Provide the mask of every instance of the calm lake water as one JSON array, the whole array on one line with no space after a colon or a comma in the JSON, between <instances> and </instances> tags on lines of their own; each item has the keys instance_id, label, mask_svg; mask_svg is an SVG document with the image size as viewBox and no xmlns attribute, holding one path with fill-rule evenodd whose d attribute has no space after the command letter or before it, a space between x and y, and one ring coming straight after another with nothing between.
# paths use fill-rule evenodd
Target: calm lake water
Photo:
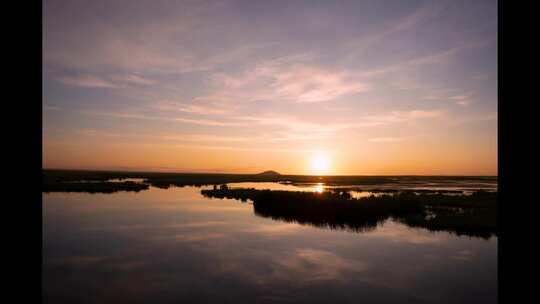
<instances>
[{"instance_id":1,"label":"calm lake water","mask_svg":"<svg viewBox=\"0 0 540 304\"><path fill-rule=\"evenodd\" d=\"M251 204L234 200L205 198L200 193L201 188L192 187L161 189L152 187L139 193L121 192L113 194L59 193L43 194L43 276L44 300L48 303L68 302L73 303L282 303L497 303L497 238L485 239L458 236L444 232L431 232L388 221L373 230L361 233L320 228L274 220L255 215ZM312 185L312 191L318 191L320 185ZM279 185L275 187L295 187L290 185Z\"/></svg>"}]
</instances>

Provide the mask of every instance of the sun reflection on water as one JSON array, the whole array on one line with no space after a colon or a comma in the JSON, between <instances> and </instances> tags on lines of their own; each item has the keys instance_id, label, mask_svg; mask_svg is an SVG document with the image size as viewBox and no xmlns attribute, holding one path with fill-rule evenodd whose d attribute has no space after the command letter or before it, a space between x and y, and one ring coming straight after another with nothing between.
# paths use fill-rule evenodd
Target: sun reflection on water
<instances>
[{"instance_id":1,"label":"sun reflection on water","mask_svg":"<svg viewBox=\"0 0 540 304\"><path fill-rule=\"evenodd\" d=\"M322 183L318 183L315 187L315 192L320 193L322 193L324 189L324 187Z\"/></svg>"}]
</instances>

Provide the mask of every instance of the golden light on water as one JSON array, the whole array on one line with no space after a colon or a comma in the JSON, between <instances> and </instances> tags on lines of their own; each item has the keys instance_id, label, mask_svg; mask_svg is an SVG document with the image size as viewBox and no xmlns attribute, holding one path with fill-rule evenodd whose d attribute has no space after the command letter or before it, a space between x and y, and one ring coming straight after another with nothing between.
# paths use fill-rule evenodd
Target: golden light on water
<instances>
[{"instance_id":1,"label":"golden light on water","mask_svg":"<svg viewBox=\"0 0 540 304\"><path fill-rule=\"evenodd\" d=\"M320 193L322 193L324 189L324 187L322 183L318 183L315 188L315 192Z\"/></svg>"}]
</instances>

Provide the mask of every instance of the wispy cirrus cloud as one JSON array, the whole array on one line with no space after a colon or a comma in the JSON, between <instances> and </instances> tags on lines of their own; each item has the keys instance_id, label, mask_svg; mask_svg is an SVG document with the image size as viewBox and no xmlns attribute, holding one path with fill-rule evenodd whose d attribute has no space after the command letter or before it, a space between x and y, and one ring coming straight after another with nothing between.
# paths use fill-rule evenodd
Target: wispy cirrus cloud
<instances>
[{"instance_id":1,"label":"wispy cirrus cloud","mask_svg":"<svg viewBox=\"0 0 540 304\"><path fill-rule=\"evenodd\" d=\"M91 75L78 75L80 76L65 77L61 77L56 79L66 85L71 86L79 87L94 88L121 88L118 85L110 81Z\"/></svg>"},{"instance_id":2,"label":"wispy cirrus cloud","mask_svg":"<svg viewBox=\"0 0 540 304\"><path fill-rule=\"evenodd\" d=\"M203 115L219 115L232 113L237 107L237 105L228 103L227 101L216 100L210 99L201 99L197 97L189 101L159 100L151 105L152 108L159 111L179 112Z\"/></svg>"},{"instance_id":3,"label":"wispy cirrus cloud","mask_svg":"<svg viewBox=\"0 0 540 304\"><path fill-rule=\"evenodd\" d=\"M114 75L106 77L103 77L90 74L79 74L81 75L62 77L58 77L57 80L65 85L70 86L76 87L95 88L111 88L113 89L124 88L129 85L152 85L157 83L156 81L146 78L131 74L132 75Z\"/></svg>"},{"instance_id":4,"label":"wispy cirrus cloud","mask_svg":"<svg viewBox=\"0 0 540 304\"><path fill-rule=\"evenodd\" d=\"M212 73L209 78L212 85L208 93L189 98L169 99L159 99L150 106L157 111L169 111L189 114L206 115L221 115L227 117L239 113L241 109L255 102L262 102L273 103L278 102L307 103L328 102L338 100L342 97L365 92L369 90L367 83L361 81L352 73L345 71L330 71L308 63L313 58L307 54L300 54L293 56L288 56L264 61L248 67L243 71L236 73Z\"/></svg>"},{"instance_id":5,"label":"wispy cirrus cloud","mask_svg":"<svg viewBox=\"0 0 540 304\"><path fill-rule=\"evenodd\" d=\"M429 95L422 97L422 99L427 100L434 100L451 101L458 105L462 106L466 106L470 104L473 100L474 92L467 92L465 93L460 94L454 95L456 94L436 95Z\"/></svg>"},{"instance_id":6,"label":"wispy cirrus cloud","mask_svg":"<svg viewBox=\"0 0 540 304\"><path fill-rule=\"evenodd\" d=\"M471 98L472 98L473 93L467 93L467 94L451 96L452 97L448 97L448 99L455 101L457 104L462 106L466 106L470 104L472 100Z\"/></svg>"},{"instance_id":7,"label":"wispy cirrus cloud","mask_svg":"<svg viewBox=\"0 0 540 304\"><path fill-rule=\"evenodd\" d=\"M115 81L133 84L140 85L152 85L158 83L154 80L153 80L136 75L130 74L132 75L115 75L110 78Z\"/></svg>"},{"instance_id":8,"label":"wispy cirrus cloud","mask_svg":"<svg viewBox=\"0 0 540 304\"><path fill-rule=\"evenodd\" d=\"M67 110L63 108L54 106L45 106L46 109L53 111L65 111L74 112L86 115L97 116L105 116L125 119L150 120L209 126L219 127L228 126L240 126L247 127L256 125L280 127L284 130L293 131L297 135L302 134L314 136L314 135L327 134L345 129L369 127L379 126L409 122L417 120L436 118L443 115L445 111L440 109L428 110L393 111L383 114L361 116L353 120L334 122L336 121L317 121L307 120L303 118L278 114L268 114L256 116L234 116L222 116L213 119L207 118L195 118L172 116L163 116L159 114L150 114L131 112L108 112L84 110Z\"/></svg>"},{"instance_id":9,"label":"wispy cirrus cloud","mask_svg":"<svg viewBox=\"0 0 540 304\"><path fill-rule=\"evenodd\" d=\"M146 134L126 132L122 133L108 131L97 129L91 129L84 128L71 130L76 134L82 136L106 138L137 138L143 140L147 140L163 142L187 142L210 143L216 143L231 142L251 144L256 143L298 142L324 138L319 134L313 134L309 135L297 134L293 132L268 132L260 134L255 137L251 136L217 135L213 133L174 133Z\"/></svg>"},{"instance_id":10,"label":"wispy cirrus cloud","mask_svg":"<svg viewBox=\"0 0 540 304\"><path fill-rule=\"evenodd\" d=\"M378 43L385 40L390 36L398 34L413 29L418 26L439 16L449 5L449 1L435 1L431 1L405 16L396 21L387 24L382 30L353 41L349 43L354 52L348 57L356 56L357 53L374 46Z\"/></svg>"},{"instance_id":11,"label":"wispy cirrus cloud","mask_svg":"<svg viewBox=\"0 0 540 304\"><path fill-rule=\"evenodd\" d=\"M462 118L454 120L451 123L452 126L462 125L472 123L495 121L499 118L498 117L497 113L489 113L489 114L478 116Z\"/></svg>"},{"instance_id":12,"label":"wispy cirrus cloud","mask_svg":"<svg viewBox=\"0 0 540 304\"><path fill-rule=\"evenodd\" d=\"M402 137L378 137L374 138L370 138L368 141L372 142L381 143L398 142L400 142L404 140L404 138Z\"/></svg>"},{"instance_id":13,"label":"wispy cirrus cloud","mask_svg":"<svg viewBox=\"0 0 540 304\"><path fill-rule=\"evenodd\" d=\"M76 1L68 3L49 1L45 4L46 36L44 42L44 62L47 64L88 71L118 70L136 72L168 72L181 73L211 69L213 62L199 56L196 50L179 47L178 43L179 36L185 43L189 38L188 33L203 23L204 17L223 6L223 2L182 3L182 9L171 9L167 6L156 4L151 10L139 5L122 5L123 14L117 14L115 4L92 3L82 6ZM70 26L54 21L54 14L64 14L63 20ZM88 17L98 15L104 18Z\"/></svg>"},{"instance_id":14,"label":"wispy cirrus cloud","mask_svg":"<svg viewBox=\"0 0 540 304\"><path fill-rule=\"evenodd\" d=\"M235 134L217 134L212 131L208 131L196 133L174 132L165 132L149 134L128 132L117 133L95 129L83 129L75 130L78 135L90 136L102 139L109 138L120 138L124 141L133 141L134 137L138 143L149 142L168 144L172 146L211 149L220 149L246 151L277 149L277 151L299 150L295 148L260 147L260 144L294 143L295 144L324 141L329 140L344 132L360 129L370 132L376 127L391 125L438 117L445 112L440 110L430 110L394 111L384 115L367 115L352 121L319 122L291 116L275 115L253 116L232 116L226 119L199 119L153 115L123 112L98 112L82 110L78 112L85 115L113 117L123 119L148 120L197 125L216 128L229 127L233 128L241 126L250 132L235 132ZM370 142L383 143L401 141L406 137L374 137L367 140ZM227 147L222 143L229 143L242 144L242 146ZM56 107L48 110L61 110ZM300 149L304 151L312 151L309 149ZM163 130L167 129L164 125Z\"/></svg>"},{"instance_id":15,"label":"wispy cirrus cloud","mask_svg":"<svg viewBox=\"0 0 540 304\"><path fill-rule=\"evenodd\" d=\"M179 141L196 142L248 142L253 139L249 137L233 136L222 136L210 134L171 134L167 135L158 135L157 138L161 140Z\"/></svg>"},{"instance_id":16,"label":"wispy cirrus cloud","mask_svg":"<svg viewBox=\"0 0 540 304\"><path fill-rule=\"evenodd\" d=\"M302 120L294 117L278 116L258 116L248 117L250 116L237 117L237 119L250 121L256 124L279 127L283 130L287 131L291 138L304 139L315 139L330 138L341 132L358 129L379 127L425 119L430 119L439 117L446 112L442 110L413 110L409 111L393 111L389 113L381 115L366 115L353 120L335 122L329 121L319 122Z\"/></svg>"},{"instance_id":17,"label":"wispy cirrus cloud","mask_svg":"<svg viewBox=\"0 0 540 304\"><path fill-rule=\"evenodd\" d=\"M440 65L449 62L450 57L451 58L459 52L469 49L482 47L486 45L486 41L475 41L471 42L466 42L454 47L444 50L434 52L430 54L419 56L401 61L393 64L358 72L358 76L362 79L369 79L384 76L393 73L402 72L406 70L413 70L421 68L423 66Z\"/></svg>"},{"instance_id":18,"label":"wispy cirrus cloud","mask_svg":"<svg viewBox=\"0 0 540 304\"><path fill-rule=\"evenodd\" d=\"M352 73L345 71L333 71L324 69L318 66L284 60L285 61L271 61L260 63L239 74L218 73L213 75L213 82L217 88L216 92L208 96L199 97L203 99L226 100L236 100L240 102L247 102L261 100L269 100L288 101L304 103L331 101L344 96L368 91L369 87L367 83L361 81Z\"/></svg>"},{"instance_id":19,"label":"wispy cirrus cloud","mask_svg":"<svg viewBox=\"0 0 540 304\"><path fill-rule=\"evenodd\" d=\"M372 126L393 124L400 123L409 122L415 120L421 119L434 118L439 117L444 114L444 110L437 109L435 110L421 110L399 111L391 111L390 113L379 115L373 115L364 117L358 124L358 126Z\"/></svg>"},{"instance_id":20,"label":"wispy cirrus cloud","mask_svg":"<svg viewBox=\"0 0 540 304\"><path fill-rule=\"evenodd\" d=\"M227 126L242 126L247 124L242 122L225 120L221 119L204 119L198 118L180 117L164 116L144 114L140 113L120 112L105 112L93 111L82 110L78 111L74 111L82 114L96 116L104 116L127 119L148 120L158 121L173 122L189 124L220 127Z\"/></svg>"}]
</instances>

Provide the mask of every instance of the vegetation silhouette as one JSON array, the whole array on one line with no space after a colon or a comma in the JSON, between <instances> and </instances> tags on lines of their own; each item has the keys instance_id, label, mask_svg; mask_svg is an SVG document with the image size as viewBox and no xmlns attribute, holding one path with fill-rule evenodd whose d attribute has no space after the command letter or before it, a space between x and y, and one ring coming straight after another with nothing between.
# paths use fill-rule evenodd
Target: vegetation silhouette
<instances>
[{"instance_id":1,"label":"vegetation silhouette","mask_svg":"<svg viewBox=\"0 0 540 304\"><path fill-rule=\"evenodd\" d=\"M485 238L489 238L497 233L496 212L496 201L497 193L480 191L476 192L469 196L452 196L440 194L419 194L412 192L401 192L394 195L371 196L357 199L351 198L347 192L333 192L329 191L321 193L246 189L217 188L200 192L206 197L238 199L245 202L249 200L253 201L255 215L261 216L279 220L335 229L344 229L360 232L373 229L379 224L390 218L397 220L412 227L421 227L433 231L445 231L457 234Z\"/></svg>"},{"instance_id":2,"label":"vegetation silhouette","mask_svg":"<svg viewBox=\"0 0 540 304\"><path fill-rule=\"evenodd\" d=\"M334 192L353 191L359 192L382 193L401 193L405 192L416 193L444 194L464 194L464 190L452 190L430 189L389 189L391 188L386 189L357 187L340 187L334 188L330 187L326 190ZM474 189L469 191L474 192L478 189Z\"/></svg>"},{"instance_id":3,"label":"vegetation silhouette","mask_svg":"<svg viewBox=\"0 0 540 304\"><path fill-rule=\"evenodd\" d=\"M137 183L130 181L126 181L124 182L66 182L48 183L44 183L43 186L42 192L48 193L49 192L77 192L100 193L112 193L120 191L131 191L138 192L142 190L147 190L149 187L149 185L141 183Z\"/></svg>"},{"instance_id":4,"label":"vegetation silhouette","mask_svg":"<svg viewBox=\"0 0 540 304\"><path fill-rule=\"evenodd\" d=\"M201 186L243 182L275 182L298 185L318 183L322 182L327 186L361 186L366 187L374 185L387 185L391 187L398 188L403 185L412 186L419 186L431 183L459 184L463 182L468 182L470 187L480 186L487 182L496 182L497 177L487 176L401 176L397 177L393 176L322 176L300 175L282 175L274 171L268 171L258 174L224 174L202 173L177 173L143 172L97 171L43 169L43 183L49 185L57 183L80 181L107 181L111 179L128 178L142 178L146 184L165 189L174 186ZM350 190L360 191L358 190L369 191L358 187L354 188ZM382 192L388 192L393 189L378 189ZM473 182L478 184L469 184Z\"/></svg>"}]
</instances>

